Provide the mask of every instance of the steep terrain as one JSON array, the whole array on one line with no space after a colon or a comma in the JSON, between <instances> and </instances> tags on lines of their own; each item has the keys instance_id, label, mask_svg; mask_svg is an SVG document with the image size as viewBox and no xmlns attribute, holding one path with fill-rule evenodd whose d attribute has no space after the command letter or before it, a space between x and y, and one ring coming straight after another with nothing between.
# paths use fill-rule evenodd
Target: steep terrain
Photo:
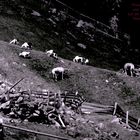
<instances>
[{"instance_id":1,"label":"steep terrain","mask_svg":"<svg viewBox=\"0 0 140 140\"><path fill-rule=\"evenodd\" d=\"M90 58L90 65L103 68L109 69L118 70L122 67L124 63L129 61L133 62L138 63L137 55L134 55L134 57L130 57L131 55L131 50L128 48L130 47L128 43L129 39L127 35L119 32L118 34L118 38L116 38L116 33L113 32L112 28L98 21L90 19L68 8L65 5L52 1L50 5L46 0L45 2L41 1L25 1L20 0L16 1L6 1L1 4L1 17L0 28L2 29L0 33L1 34L0 39L8 41L14 38L18 38L21 42L28 41L33 42L35 49L43 51L53 48L57 52L59 56L63 57L63 58L71 60L75 55L81 55ZM78 23L81 24L78 27ZM78 44L84 45L82 46Z\"/></svg>"},{"instance_id":2,"label":"steep terrain","mask_svg":"<svg viewBox=\"0 0 140 140\"><path fill-rule=\"evenodd\" d=\"M85 97L86 101L91 102L95 102L107 105L114 105L115 102L117 102L127 109L132 109L138 113L134 114L138 117L139 111L138 112L139 104L139 77L131 77L127 76L122 73L111 71L104 69L97 68L92 66L78 64L71 61L60 58L56 60L45 55L45 52L31 50L31 59L25 59L18 57L18 53L22 51L19 46L13 45L9 45L8 43L1 41L0 44L1 66L0 71L1 69L1 75L13 83L24 77L26 79L18 85L23 88L28 89L34 89L43 88L51 90L54 92L61 90L62 91L79 91L79 93ZM55 82L52 78L51 72L52 68L56 67L61 66L69 69L68 75L65 79L61 81Z\"/></svg>"},{"instance_id":3,"label":"steep terrain","mask_svg":"<svg viewBox=\"0 0 140 140\"><path fill-rule=\"evenodd\" d=\"M13 84L23 77L25 79L17 85L24 90L38 90L47 89L53 92L66 91L77 91L84 97L87 102L97 103L105 105L113 105L116 101L125 111L129 110L131 115L139 119L140 113L140 97L139 93L140 89L140 77L129 77L118 71L123 67L125 62L133 62L138 63L138 55L131 56L132 51L129 45L129 40L126 34L120 34L117 38L111 28L97 21L88 19L68 9L64 6L54 3L49 4L48 1L9 0L0 1L0 46L0 81L7 81L13 85ZM89 122L85 128L85 120L90 116L76 116L81 117L84 122L82 125L77 126L79 131L81 129L80 135L77 139L82 139L86 137L93 137L97 139L116 139L111 137L107 134L112 131L117 131L120 135L119 139L123 139L127 137L130 139L139 139L139 134L132 131L132 132L122 128L121 126L115 126L109 123L114 118L109 115L100 116L94 114L91 118L94 119L95 125ZM64 80L60 80L56 82L52 79L51 69L58 66L61 66L69 69L68 75ZM31 50L31 59L25 59L18 56L21 51L20 45L26 41L33 43L33 50ZM44 125L38 124L30 124L20 124L24 127L34 129L38 128L37 132L44 129L44 132L52 132L53 127L48 128ZM75 55L80 55L84 56L90 60L89 66L71 62ZM52 49L58 54L59 57L58 61L45 55L45 50ZM99 131L95 129L96 134L92 130L100 122L104 123L108 126L105 130ZM18 38L20 43L19 45L9 45L8 42L14 38ZM60 133L65 136L68 135L60 129L56 129L53 133L57 135ZM25 134L20 133L15 139L16 131L13 137L14 140ZM85 23L78 27L79 20ZM99 134L97 138L96 132ZM27 139L32 139L27 136ZM39 138L42 140L46 138ZM85 129L89 131L88 133Z\"/></svg>"},{"instance_id":4,"label":"steep terrain","mask_svg":"<svg viewBox=\"0 0 140 140\"><path fill-rule=\"evenodd\" d=\"M113 105L116 101L125 111L129 110L131 115L138 119L140 114L139 109L139 77L132 77L126 76L122 73L111 71L105 69L101 69L91 66L78 64L68 60L60 58L56 60L45 55L45 52L31 50L31 59L25 59L18 56L18 53L22 51L18 45L10 45L6 42L0 40L0 63L1 81L7 81L13 84L20 79L24 77L25 79L17 85L23 90L29 90L27 89L36 90L47 89L53 92L66 91L78 91L80 95L83 95L87 102L99 103L105 105ZM97 139L105 138L112 139L109 134L115 130L121 136L118 138L122 139L129 135L129 138L139 139L139 136L137 132L128 130L118 125L110 122L115 118L111 115L97 114L93 114L93 117L84 115L80 116L80 114L75 116L76 121L82 121L81 125L76 124L76 129L78 129L73 131L81 134L77 136L77 140L86 137L96 137L92 135L98 133L98 137L96 136ZM56 82L52 79L51 69L57 66L62 66L69 69L68 76L63 80ZM24 123L19 125L26 128L28 128L40 131L42 131L42 127L44 127L44 132L51 132L51 127L49 128L44 125L36 124L37 128L32 124ZM70 135L74 135L76 134L71 134L68 136L65 130L61 135L61 136L69 137ZM53 134L59 134L61 130L55 128ZM104 123L99 128L101 132L97 132L96 128L100 123ZM91 122L87 123L86 129L88 130L87 133L84 129L85 125L84 122L88 120ZM17 137L24 135L24 134L17 133ZM95 128L95 131L89 131L94 128ZM43 137L39 137L39 139L43 140ZM11 138L11 134L7 135ZM15 130L12 134L15 135ZM27 139L30 139L27 134ZM92 120L94 123L91 125Z\"/></svg>"}]
</instances>

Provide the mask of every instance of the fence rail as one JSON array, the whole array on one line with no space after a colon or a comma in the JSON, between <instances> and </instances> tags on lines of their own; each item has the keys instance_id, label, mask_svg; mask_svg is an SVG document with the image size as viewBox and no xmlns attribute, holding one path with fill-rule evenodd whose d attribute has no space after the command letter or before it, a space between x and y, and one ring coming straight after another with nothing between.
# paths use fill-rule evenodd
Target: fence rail
<instances>
[{"instance_id":1,"label":"fence rail","mask_svg":"<svg viewBox=\"0 0 140 140\"><path fill-rule=\"evenodd\" d=\"M23 128L10 125L4 124L3 123L3 127L11 128L14 129L22 131L29 133L35 134L36 135L40 135L48 137L55 138L63 140L73 140L71 139L59 136L57 136L55 135L42 132L40 132L28 129Z\"/></svg>"},{"instance_id":2,"label":"fence rail","mask_svg":"<svg viewBox=\"0 0 140 140\"><path fill-rule=\"evenodd\" d=\"M139 118L137 119L133 117L130 115L129 116L129 111L128 111L125 113L121 107L116 103L115 107L114 108L115 111L113 115L117 115L116 116L121 118L124 123L127 123L125 124L136 130L139 130L140 132L140 127L139 122L140 124L140 119Z\"/></svg>"},{"instance_id":3,"label":"fence rail","mask_svg":"<svg viewBox=\"0 0 140 140\"><path fill-rule=\"evenodd\" d=\"M128 111L125 113L121 107L120 107L116 102L114 106L110 106L98 104L90 103L85 102L85 104L84 102L81 108L84 109L91 110L95 113L105 113L114 115L120 118L121 118L122 122L126 123L126 127L127 125L130 126L132 129L140 131L140 118L137 119L133 117L130 114L129 116L129 111ZM21 131L23 131L34 134L36 137L36 135L40 135L50 137L59 139L64 140L73 140L68 138L63 137L50 134L42 132L40 132L24 128L14 126L6 124L2 124L3 128L4 127L15 129Z\"/></svg>"}]
</instances>

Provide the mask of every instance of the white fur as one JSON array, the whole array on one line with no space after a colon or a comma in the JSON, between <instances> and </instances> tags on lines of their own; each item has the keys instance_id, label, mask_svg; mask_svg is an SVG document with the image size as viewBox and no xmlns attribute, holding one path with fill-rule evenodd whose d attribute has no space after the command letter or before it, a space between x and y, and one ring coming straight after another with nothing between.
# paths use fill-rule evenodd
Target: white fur
<instances>
[{"instance_id":1,"label":"white fur","mask_svg":"<svg viewBox=\"0 0 140 140\"><path fill-rule=\"evenodd\" d=\"M20 53L19 54L20 57L29 58L30 56L30 52L22 51L24 52Z\"/></svg>"},{"instance_id":2,"label":"white fur","mask_svg":"<svg viewBox=\"0 0 140 140\"><path fill-rule=\"evenodd\" d=\"M58 57L56 53L52 50L48 50L47 52L46 50L46 54L50 57L54 57L52 58L58 59Z\"/></svg>"},{"instance_id":3,"label":"white fur","mask_svg":"<svg viewBox=\"0 0 140 140\"><path fill-rule=\"evenodd\" d=\"M54 51L53 50L50 50L46 51L46 53L49 57L50 56L52 55Z\"/></svg>"},{"instance_id":4,"label":"white fur","mask_svg":"<svg viewBox=\"0 0 140 140\"><path fill-rule=\"evenodd\" d=\"M26 42L22 44L21 47L22 48L27 49L31 49L31 45L30 47L29 44Z\"/></svg>"},{"instance_id":5,"label":"white fur","mask_svg":"<svg viewBox=\"0 0 140 140\"><path fill-rule=\"evenodd\" d=\"M53 58L58 59L58 57L56 53L53 53L52 56Z\"/></svg>"},{"instance_id":6,"label":"white fur","mask_svg":"<svg viewBox=\"0 0 140 140\"><path fill-rule=\"evenodd\" d=\"M75 56L75 59L74 57L73 62L75 62L85 64L89 63L89 60L84 58L85 57Z\"/></svg>"},{"instance_id":7,"label":"white fur","mask_svg":"<svg viewBox=\"0 0 140 140\"><path fill-rule=\"evenodd\" d=\"M61 73L62 77L62 81L63 79L63 77L65 69L62 67L57 67L52 69L52 74L55 81L57 81L58 75L58 73Z\"/></svg>"},{"instance_id":8,"label":"white fur","mask_svg":"<svg viewBox=\"0 0 140 140\"><path fill-rule=\"evenodd\" d=\"M84 61L85 64L89 63L89 59L85 59L85 63Z\"/></svg>"},{"instance_id":9,"label":"white fur","mask_svg":"<svg viewBox=\"0 0 140 140\"><path fill-rule=\"evenodd\" d=\"M130 76L132 77L133 76L133 72L135 68L134 64L130 63L126 63L124 66L124 73L127 74L127 71L130 70Z\"/></svg>"},{"instance_id":10,"label":"white fur","mask_svg":"<svg viewBox=\"0 0 140 140\"><path fill-rule=\"evenodd\" d=\"M19 43L17 39L13 39L12 42L11 40L9 44L18 44Z\"/></svg>"}]
</instances>

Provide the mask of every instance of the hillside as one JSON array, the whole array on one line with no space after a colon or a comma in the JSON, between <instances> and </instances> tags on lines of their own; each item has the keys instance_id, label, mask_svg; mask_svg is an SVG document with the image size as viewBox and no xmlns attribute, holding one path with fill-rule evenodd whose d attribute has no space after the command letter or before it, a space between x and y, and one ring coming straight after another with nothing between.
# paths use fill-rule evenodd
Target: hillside
<instances>
[{"instance_id":1,"label":"hillside","mask_svg":"<svg viewBox=\"0 0 140 140\"><path fill-rule=\"evenodd\" d=\"M87 18L79 13L67 8L66 6L56 2L53 2L49 5L47 1L43 2L44 1L28 1L24 0L14 1L6 1L1 4L1 13L0 20L1 18L0 27L1 28L0 35L0 39L8 41L14 38L18 38L22 42L26 40L34 43L34 49L43 51L53 48L57 52L59 56L63 57L63 58L71 60L75 55L81 55L86 57L90 59L90 64L97 67L109 69L114 70L118 70L122 67L124 63L129 61L133 62L138 63L138 55L134 55L134 57L130 57L132 53L132 51L128 43L129 42L129 38L126 34L118 33L118 39L112 29L108 26L98 21ZM79 21L82 21L81 25L77 28Z\"/></svg>"},{"instance_id":2,"label":"hillside","mask_svg":"<svg viewBox=\"0 0 140 140\"><path fill-rule=\"evenodd\" d=\"M130 77L123 74L120 70L123 66L125 62L132 62L139 65L139 51L136 49L132 49L130 45L130 39L128 35L120 32L116 35L110 27L100 22L93 19L90 19L68 8L64 5L54 1L40 0L6 0L4 1L0 1L0 75L0 83L7 82L12 85L22 78L25 78L15 87L24 90L33 90L37 91L47 89L53 93L64 92L74 92L78 91L79 94L84 97L85 102L96 103L105 106L105 105L114 106L115 102L116 102L122 107L125 112L129 110L130 114L135 118L139 118L140 114L140 97L139 93L140 89L140 77ZM122 125L115 125L109 122L114 119L114 116L106 114L98 114L94 113L91 115L76 114L72 120L71 125L76 122L76 132L80 130L80 135L73 139L89 140L93 140L87 137L100 140L110 140L115 139L124 140L127 136L128 140L139 139L139 132L129 130L124 128L122 130ZM71 139L74 137L67 134L67 130L58 129L53 126L42 124L23 122L24 123L14 124L35 130L40 131L44 130L45 133L51 133L67 137ZM64 79L65 80L54 81L52 77L51 70L58 65L69 69L68 74ZM18 55L22 50L20 47L25 41L33 43L33 48L31 51L31 59L25 59L18 56ZM17 136L15 130L9 134L10 136L5 140L15 140L25 135L24 140L31 139L33 138L21 132ZM90 60L89 65L83 65L72 61L76 55L84 56ZM53 49L58 55L58 60L49 57L45 54L45 50ZM10 45L9 41L15 38L19 39L20 45ZM117 138L110 136L110 133L116 131L121 135ZM1 94L5 92L1 88L0 90ZM46 139L41 137L37 139L44 140ZM102 122L106 126L102 128ZM132 56L132 54L137 54Z\"/></svg>"},{"instance_id":3,"label":"hillside","mask_svg":"<svg viewBox=\"0 0 140 140\"><path fill-rule=\"evenodd\" d=\"M5 75L3 77L14 83L23 77L25 78L24 82L20 82L23 84L22 87L28 89L34 89L43 88L52 90L53 92L61 90L62 91L79 91L79 93L85 97L86 101L91 102L95 102L107 105L112 105L116 102L122 105L125 109L129 109L129 110L133 109L134 113L136 110L136 117L139 113L138 109L139 107L139 77L135 77L133 78L125 75L118 72L111 71L104 69L97 68L92 66L87 66L75 63L71 61L60 58L57 60L47 57L44 52L32 50L31 53L31 59L27 59L19 58L18 54L22 50L17 46L13 45L9 45L5 42L1 41L0 43L1 49L0 47L1 53L1 75ZM56 67L60 66L71 69L70 70L66 79L61 81L55 82L52 78L51 72L52 68ZM61 60L64 60L63 64Z\"/></svg>"},{"instance_id":4,"label":"hillside","mask_svg":"<svg viewBox=\"0 0 140 140\"><path fill-rule=\"evenodd\" d=\"M26 90L30 89L33 90L37 90L48 89L53 92L66 91L70 92L74 91L78 91L80 95L83 95L87 102L98 103L105 105L113 105L116 101L125 111L130 110L131 115L138 118L140 114L139 109L139 77L130 77L118 72L111 71L104 69L97 68L92 66L78 64L68 60L60 58L56 60L45 55L45 53L40 51L31 50L31 59L25 59L18 56L18 53L22 51L18 45L10 45L6 42L0 40L0 63L1 81L7 81L12 84L13 84L23 77L26 79L19 83L17 87L21 87L22 90ZM139 135L135 137L135 132L128 131L130 130L119 128L123 126L112 125L110 123L113 118L109 115L102 115L94 114L94 119L95 125L99 123L104 123L105 127L100 133L99 137L96 139L100 139L100 137L111 139L107 133L112 129L112 131L116 131L120 134L120 139L125 137L129 134L130 139L133 138L137 139ZM57 66L62 66L70 69L68 76L63 80L56 82L52 79L50 72L52 68ZM34 128L34 124L31 124L27 127L27 124L22 123L20 126L42 131L42 127L45 127L44 132L49 132L52 131L48 127L46 128L44 124L42 126L38 124L36 129ZM81 129L80 133L80 137L77 137L77 139L81 138L86 137L89 132L90 137L92 135L90 130L93 126L86 125L88 131L86 135L84 132L85 131L82 125L81 126L77 125L77 129ZM76 115L75 117L83 117L83 121L89 117ZM61 130L56 129L53 134L57 134ZM67 136L65 130L62 134L62 136ZM19 133L17 136L24 135ZM93 131L95 134L96 130L95 128L95 132Z\"/></svg>"}]
</instances>

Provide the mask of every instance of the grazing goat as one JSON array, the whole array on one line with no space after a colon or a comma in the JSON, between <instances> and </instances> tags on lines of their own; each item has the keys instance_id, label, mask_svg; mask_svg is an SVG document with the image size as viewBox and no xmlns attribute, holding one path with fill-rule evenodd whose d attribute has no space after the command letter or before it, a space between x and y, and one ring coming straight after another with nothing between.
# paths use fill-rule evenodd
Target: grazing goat
<instances>
[{"instance_id":1,"label":"grazing goat","mask_svg":"<svg viewBox=\"0 0 140 140\"><path fill-rule=\"evenodd\" d=\"M133 76L135 67L134 64L130 63L126 63L124 66L124 73L131 76L132 77Z\"/></svg>"},{"instance_id":2,"label":"grazing goat","mask_svg":"<svg viewBox=\"0 0 140 140\"><path fill-rule=\"evenodd\" d=\"M46 54L50 57L54 57L52 58L58 59L58 57L56 53L55 54L53 50L48 50L50 51L46 51Z\"/></svg>"},{"instance_id":3,"label":"grazing goat","mask_svg":"<svg viewBox=\"0 0 140 140\"><path fill-rule=\"evenodd\" d=\"M24 51L20 53L19 52L19 56L25 58L30 58L30 52Z\"/></svg>"},{"instance_id":4,"label":"grazing goat","mask_svg":"<svg viewBox=\"0 0 140 140\"><path fill-rule=\"evenodd\" d=\"M52 57L56 59L58 59L58 57L56 53L52 53L52 55L49 55Z\"/></svg>"},{"instance_id":5,"label":"grazing goat","mask_svg":"<svg viewBox=\"0 0 140 140\"><path fill-rule=\"evenodd\" d=\"M85 64L89 63L89 60L83 57L76 56L73 60L73 62L82 63L80 64Z\"/></svg>"},{"instance_id":6,"label":"grazing goat","mask_svg":"<svg viewBox=\"0 0 140 140\"><path fill-rule=\"evenodd\" d=\"M11 41L10 42L9 44L19 44L18 39L14 39Z\"/></svg>"},{"instance_id":7,"label":"grazing goat","mask_svg":"<svg viewBox=\"0 0 140 140\"><path fill-rule=\"evenodd\" d=\"M89 63L89 59L85 59L84 63L86 64Z\"/></svg>"},{"instance_id":8,"label":"grazing goat","mask_svg":"<svg viewBox=\"0 0 140 140\"><path fill-rule=\"evenodd\" d=\"M52 71L53 78L56 82L57 81L59 76L61 76L62 81L64 78L64 72L68 69L66 69L62 67L55 67L57 68L53 68Z\"/></svg>"},{"instance_id":9,"label":"grazing goat","mask_svg":"<svg viewBox=\"0 0 140 140\"><path fill-rule=\"evenodd\" d=\"M46 51L46 53L49 57L50 56L53 54L53 50L48 50L50 51Z\"/></svg>"},{"instance_id":10,"label":"grazing goat","mask_svg":"<svg viewBox=\"0 0 140 140\"><path fill-rule=\"evenodd\" d=\"M21 47L21 48L30 49L32 48L32 43L30 42L26 43L28 42L26 42L22 44Z\"/></svg>"}]
</instances>

